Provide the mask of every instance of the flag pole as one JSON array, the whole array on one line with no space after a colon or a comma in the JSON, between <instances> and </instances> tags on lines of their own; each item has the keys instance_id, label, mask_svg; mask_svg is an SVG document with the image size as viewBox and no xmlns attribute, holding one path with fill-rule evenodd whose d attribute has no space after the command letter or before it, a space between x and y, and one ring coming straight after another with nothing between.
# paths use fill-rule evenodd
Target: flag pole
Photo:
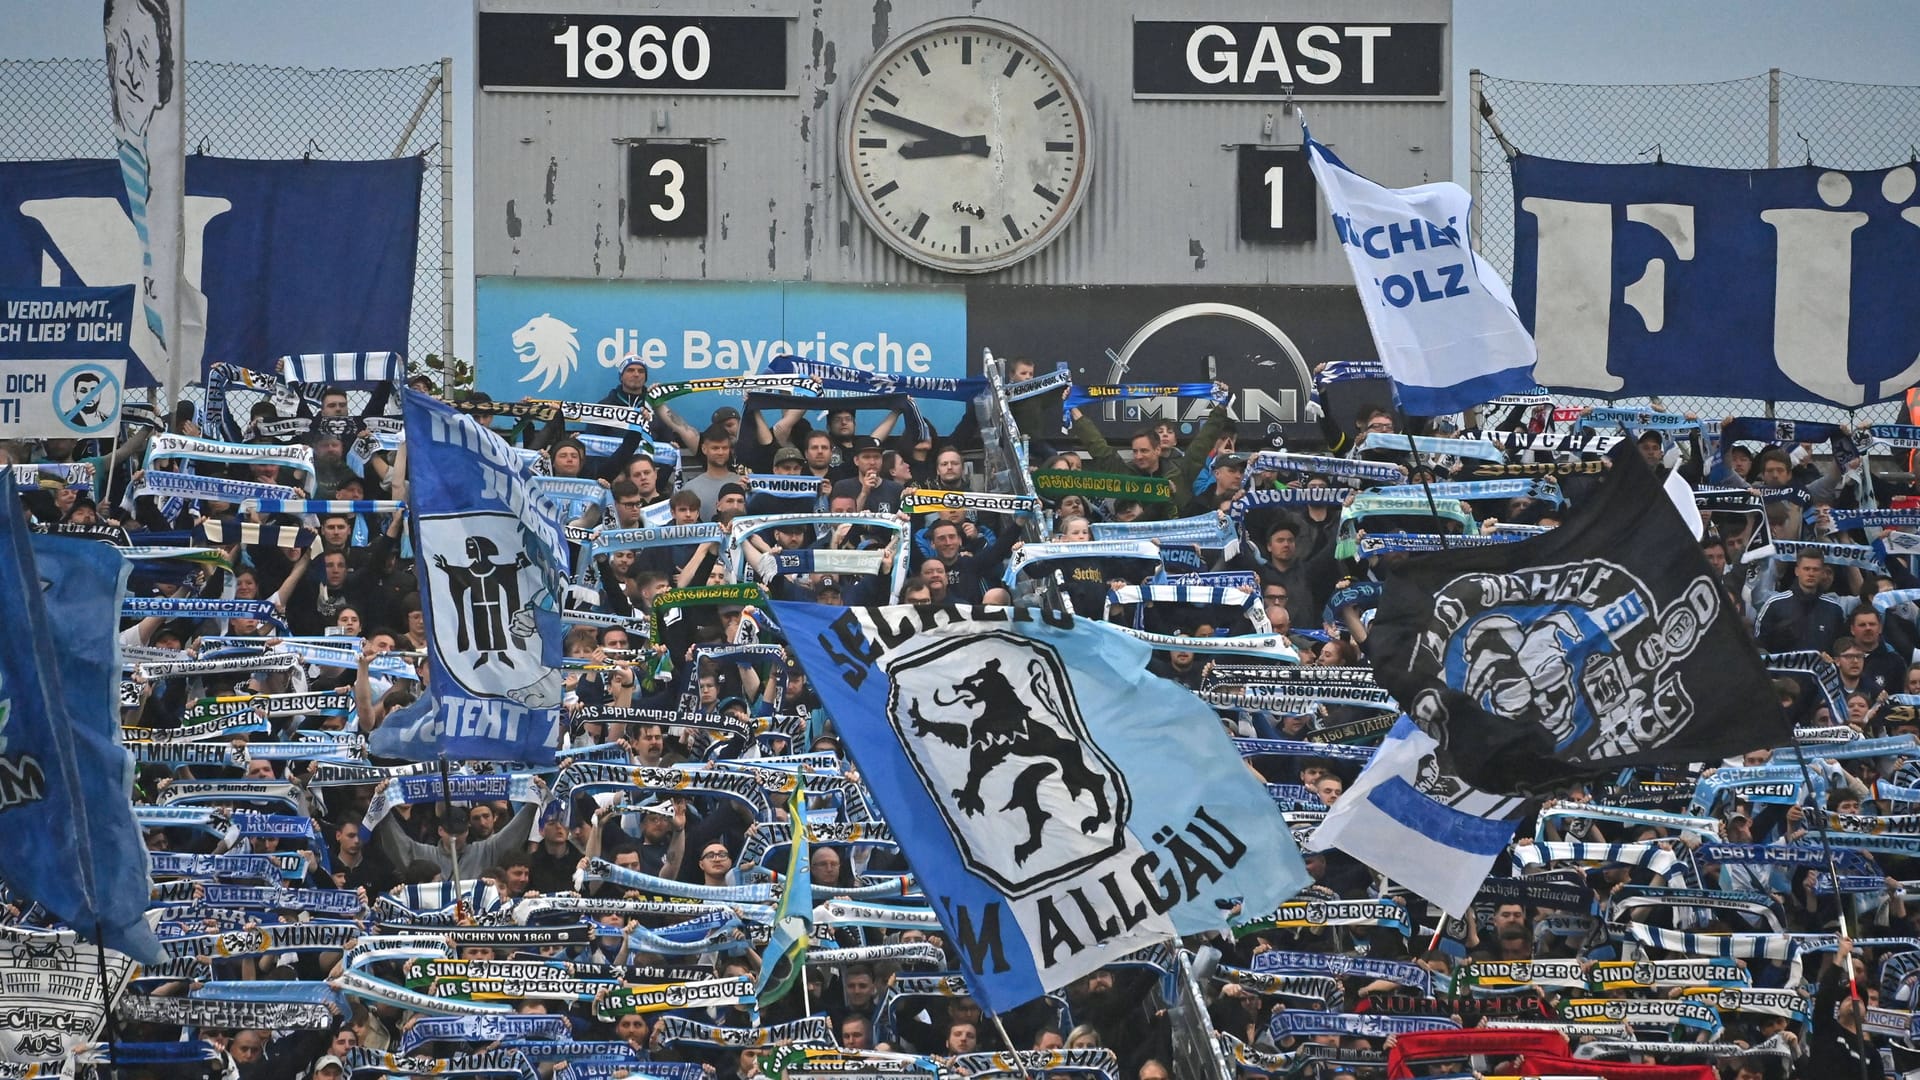
<instances>
[{"instance_id":1,"label":"flag pole","mask_svg":"<svg viewBox=\"0 0 1920 1080\"><path fill-rule=\"evenodd\" d=\"M1847 929L1846 908L1846 895L1839 889L1840 879L1837 870L1837 864L1830 844L1825 806L1815 810L1815 822L1829 870L1830 881L1834 889L1838 925L1840 937L1850 937ZM1815 791L1811 773L1808 767L1806 750L1798 735L1796 728L1793 740L1798 765L1806 789L1810 795ZM1851 998L1858 999L1860 995L1849 959L1847 976Z\"/></svg>"},{"instance_id":2,"label":"flag pole","mask_svg":"<svg viewBox=\"0 0 1920 1080\"><path fill-rule=\"evenodd\" d=\"M1425 466L1420 481L1431 515L1439 526L1440 545L1443 552L1450 549L1444 522L1441 518L1431 484L1432 466ZM1413 444L1413 436L1410 432L1405 435L1409 439L1408 452L1408 465L1410 473L1423 468L1418 461L1418 455Z\"/></svg>"},{"instance_id":3,"label":"flag pole","mask_svg":"<svg viewBox=\"0 0 1920 1080\"><path fill-rule=\"evenodd\" d=\"M108 1064L104 1067L96 1066L101 1076L111 1080L121 1074L117 1063L118 1035L117 1023L114 1014L114 998L105 955L104 926L96 917L95 926L95 940L97 972L101 985L101 998L103 1006L103 1033L106 1038L108 1047Z\"/></svg>"},{"instance_id":4,"label":"flag pole","mask_svg":"<svg viewBox=\"0 0 1920 1080\"><path fill-rule=\"evenodd\" d=\"M1007 1054L1019 1070L1021 1076L1029 1080L1035 1080L1034 1074L1029 1071L1017 1048L1013 1046L1013 1041L1005 1028L1000 1016L997 1012L987 1012L1006 1049Z\"/></svg>"}]
</instances>

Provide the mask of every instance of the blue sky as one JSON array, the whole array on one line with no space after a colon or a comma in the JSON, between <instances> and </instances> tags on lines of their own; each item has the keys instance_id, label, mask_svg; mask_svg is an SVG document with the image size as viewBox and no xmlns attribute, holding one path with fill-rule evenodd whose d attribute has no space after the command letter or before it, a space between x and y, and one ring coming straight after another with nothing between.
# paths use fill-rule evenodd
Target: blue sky
<instances>
[{"instance_id":1,"label":"blue sky","mask_svg":"<svg viewBox=\"0 0 1920 1080\"><path fill-rule=\"evenodd\" d=\"M1652 83L1717 81L1762 73L1772 66L1803 76L1844 81L1920 86L1920 8L1910 0L1688 0L1612 0L1602 3L1555 0L1455 0L1456 177L1464 177L1466 72L1473 67L1503 78L1575 83ZM472 5L466 0L329 0L294 4L277 0L189 0L189 51L193 59L313 67L400 67L451 55L456 64L457 213L465 214L471 110ZM102 50L97 0L0 0L0 58L98 57ZM458 280L467 282L468 229L463 224L456 234ZM464 284L458 298L464 343L472 293Z\"/></svg>"}]
</instances>

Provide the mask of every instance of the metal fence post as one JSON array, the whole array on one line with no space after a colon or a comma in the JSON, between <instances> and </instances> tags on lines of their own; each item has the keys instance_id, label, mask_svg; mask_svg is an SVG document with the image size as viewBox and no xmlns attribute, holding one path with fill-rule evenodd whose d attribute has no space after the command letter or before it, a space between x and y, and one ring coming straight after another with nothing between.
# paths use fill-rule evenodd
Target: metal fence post
<instances>
[{"instance_id":1,"label":"metal fence post","mask_svg":"<svg viewBox=\"0 0 1920 1080\"><path fill-rule=\"evenodd\" d=\"M1767 168L1777 168L1779 164L1778 148L1779 140L1781 89L1781 71L1778 67L1769 69L1768 78L1767 153Z\"/></svg>"},{"instance_id":2,"label":"metal fence post","mask_svg":"<svg viewBox=\"0 0 1920 1080\"><path fill-rule=\"evenodd\" d=\"M1470 235L1477 238L1481 235L1481 196L1483 163L1482 72L1478 69L1471 69L1469 75L1470 94L1469 99L1470 142L1469 147Z\"/></svg>"},{"instance_id":3,"label":"metal fence post","mask_svg":"<svg viewBox=\"0 0 1920 1080\"><path fill-rule=\"evenodd\" d=\"M454 345L455 272L454 265L454 172L453 139L454 128L452 84L453 62L448 56L439 60L440 113L441 121L440 152L441 194L441 256L442 356L450 372Z\"/></svg>"}]
</instances>

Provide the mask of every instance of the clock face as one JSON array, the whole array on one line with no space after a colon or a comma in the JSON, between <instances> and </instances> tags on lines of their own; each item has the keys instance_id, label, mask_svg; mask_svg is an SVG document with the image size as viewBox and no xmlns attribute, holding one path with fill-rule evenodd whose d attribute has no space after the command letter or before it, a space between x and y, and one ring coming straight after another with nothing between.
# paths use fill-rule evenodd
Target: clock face
<instances>
[{"instance_id":1,"label":"clock face","mask_svg":"<svg viewBox=\"0 0 1920 1080\"><path fill-rule=\"evenodd\" d=\"M855 86L842 122L842 173L862 217L893 247L916 262L952 272L984 272L1012 265L1045 247L1067 226L1086 192L1091 169L1090 125L1084 101L1063 65L1045 46L1004 23L956 18L922 26L885 46Z\"/></svg>"}]
</instances>

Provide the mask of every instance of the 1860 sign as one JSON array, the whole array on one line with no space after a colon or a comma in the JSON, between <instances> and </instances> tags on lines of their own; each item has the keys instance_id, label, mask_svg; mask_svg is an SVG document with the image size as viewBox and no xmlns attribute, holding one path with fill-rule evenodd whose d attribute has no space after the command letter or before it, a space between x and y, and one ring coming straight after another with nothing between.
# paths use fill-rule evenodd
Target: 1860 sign
<instances>
[{"instance_id":1,"label":"1860 sign","mask_svg":"<svg viewBox=\"0 0 1920 1080\"><path fill-rule=\"evenodd\" d=\"M492 90L560 90L602 92L761 93L789 91L787 56L791 18L779 16L675 16L642 14L573 14L489 11L478 14L477 63L481 88Z\"/></svg>"},{"instance_id":2,"label":"1860 sign","mask_svg":"<svg viewBox=\"0 0 1920 1080\"><path fill-rule=\"evenodd\" d=\"M1436 97L1443 91L1445 25L1437 23L1287 23L1163 21L1139 20L1134 23L1133 93L1145 96L1280 97L1290 92L1299 97Z\"/></svg>"}]
</instances>

